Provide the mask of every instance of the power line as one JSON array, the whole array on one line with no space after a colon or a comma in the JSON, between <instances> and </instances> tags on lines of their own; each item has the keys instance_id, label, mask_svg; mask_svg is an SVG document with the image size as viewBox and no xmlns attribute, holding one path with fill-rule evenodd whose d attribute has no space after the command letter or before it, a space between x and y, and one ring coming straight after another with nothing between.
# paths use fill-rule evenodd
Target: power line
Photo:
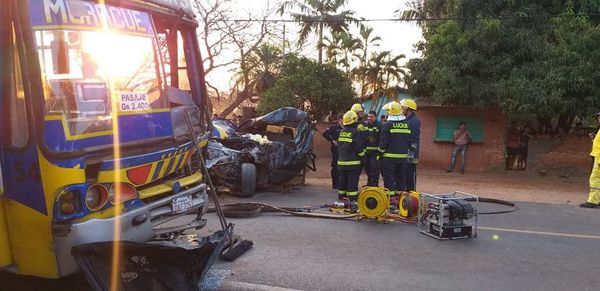
<instances>
[{"instance_id":1,"label":"power line","mask_svg":"<svg viewBox=\"0 0 600 291\"><path fill-rule=\"evenodd\" d=\"M413 22L436 21L445 21L454 20L458 21L477 20L495 20L518 19L528 19L543 18L547 19L552 18L568 18L585 16L588 17L599 17L600 14L563 14L559 15L547 15L541 16L519 15L498 16L490 17L450 17L428 18L401 19L395 18L354 19L350 18L346 18L342 20L354 22ZM328 21L324 19L306 20L284 19L226 19L223 21L232 22L262 22L285 23L303 22L314 23Z\"/></svg>"}]
</instances>

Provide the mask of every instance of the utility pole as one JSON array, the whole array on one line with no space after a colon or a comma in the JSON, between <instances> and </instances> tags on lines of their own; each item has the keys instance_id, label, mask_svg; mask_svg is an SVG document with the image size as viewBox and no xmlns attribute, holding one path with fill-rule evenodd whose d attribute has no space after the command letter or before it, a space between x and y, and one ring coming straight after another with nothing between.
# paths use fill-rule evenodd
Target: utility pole
<instances>
[{"instance_id":1,"label":"utility pole","mask_svg":"<svg viewBox=\"0 0 600 291\"><path fill-rule=\"evenodd\" d=\"M287 22L283 21L283 51L282 49L283 54L281 55L285 56L286 54L286 23Z\"/></svg>"}]
</instances>

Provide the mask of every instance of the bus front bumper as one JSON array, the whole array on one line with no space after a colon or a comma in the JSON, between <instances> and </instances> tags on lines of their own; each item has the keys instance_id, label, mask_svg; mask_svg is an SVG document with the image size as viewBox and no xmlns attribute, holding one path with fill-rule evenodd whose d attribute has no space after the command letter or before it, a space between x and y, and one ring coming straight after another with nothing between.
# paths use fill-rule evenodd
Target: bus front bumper
<instances>
[{"instance_id":1,"label":"bus front bumper","mask_svg":"<svg viewBox=\"0 0 600 291\"><path fill-rule=\"evenodd\" d=\"M150 203L142 207L130 210L117 217L102 219L94 219L82 222L65 224L66 223L53 223L53 239L60 277L76 273L79 269L71 254L72 247L89 243L115 241L115 226L119 230L120 236L116 240L124 241L145 242L153 240L155 236L154 228L158 225L169 221L187 214L197 214L196 220L206 212L207 194L207 184L199 184L172 195ZM175 199L192 195L192 207L184 213L173 213L172 204Z\"/></svg>"}]
</instances>

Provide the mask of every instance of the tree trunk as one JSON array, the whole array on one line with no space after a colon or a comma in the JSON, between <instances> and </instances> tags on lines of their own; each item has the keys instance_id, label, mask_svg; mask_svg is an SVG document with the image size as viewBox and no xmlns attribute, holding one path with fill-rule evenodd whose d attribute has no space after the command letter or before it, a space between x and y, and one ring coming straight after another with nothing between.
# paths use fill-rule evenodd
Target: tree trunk
<instances>
[{"instance_id":1,"label":"tree trunk","mask_svg":"<svg viewBox=\"0 0 600 291\"><path fill-rule=\"evenodd\" d=\"M322 46L323 42L323 24L321 21L319 24L319 31L318 50L318 63L321 64L322 64L322 60L323 50Z\"/></svg>"},{"instance_id":2,"label":"tree trunk","mask_svg":"<svg viewBox=\"0 0 600 291\"><path fill-rule=\"evenodd\" d=\"M362 66L364 69L365 70L362 74L361 79L362 77L361 84L361 97L365 95L366 93L365 87L366 85L366 70L368 61L367 60L367 43L365 38L365 46L363 56L363 61Z\"/></svg>"},{"instance_id":3,"label":"tree trunk","mask_svg":"<svg viewBox=\"0 0 600 291\"><path fill-rule=\"evenodd\" d=\"M247 90L243 90L243 91L237 93L236 95L236 99L225 109L219 114L219 117L224 118L225 118L231 113L242 103L247 99L251 97Z\"/></svg>"},{"instance_id":4,"label":"tree trunk","mask_svg":"<svg viewBox=\"0 0 600 291\"><path fill-rule=\"evenodd\" d=\"M574 115L570 114L560 114L558 120L556 129L559 130L559 129L566 134L570 131L574 119Z\"/></svg>"}]
</instances>

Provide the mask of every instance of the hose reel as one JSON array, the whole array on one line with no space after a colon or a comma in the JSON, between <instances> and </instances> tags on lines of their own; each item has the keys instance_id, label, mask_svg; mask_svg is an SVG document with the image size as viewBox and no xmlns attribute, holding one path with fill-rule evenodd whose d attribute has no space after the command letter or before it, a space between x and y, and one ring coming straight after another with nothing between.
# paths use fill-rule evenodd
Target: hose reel
<instances>
[{"instance_id":1,"label":"hose reel","mask_svg":"<svg viewBox=\"0 0 600 291\"><path fill-rule=\"evenodd\" d=\"M374 219L380 221L386 221L389 213L390 205L390 201L388 196L384 188L376 187L368 187L362 189L359 195L358 200L358 205L359 219L361 218Z\"/></svg>"},{"instance_id":2,"label":"hose reel","mask_svg":"<svg viewBox=\"0 0 600 291\"><path fill-rule=\"evenodd\" d=\"M400 198L399 205L399 215L403 217L408 218L414 217L418 214L419 200L419 192L412 191L408 193L403 193Z\"/></svg>"}]
</instances>

